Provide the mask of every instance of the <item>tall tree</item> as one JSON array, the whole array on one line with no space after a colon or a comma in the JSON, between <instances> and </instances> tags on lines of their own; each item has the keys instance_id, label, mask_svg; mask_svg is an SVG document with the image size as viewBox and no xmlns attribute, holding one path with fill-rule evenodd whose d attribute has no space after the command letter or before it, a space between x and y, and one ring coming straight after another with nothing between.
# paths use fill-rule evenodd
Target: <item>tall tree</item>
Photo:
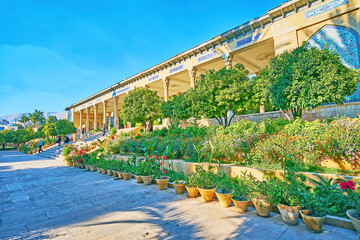
<instances>
[{"instance_id":1,"label":"tall tree","mask_svg":"<svg viewBox=\"0 0 360 240\"><path fill-rule=\"evenodd\" d=\"M25 130L26 126L26 122L30 121L29 120L28 117L24 114L22 115L21 116L21 117L19 121L21 123L23 123L23 127Z\"/></svg>"},{"instance_id":2,"label":"tall tree","mask_svg":"<svg viewBox=\"0 0 360 240\"><path fill-rule=\"evenodd\" d=\"M148 89L142 88L137 88L125 96L123 104L121 106L120 114L121 118L125 123L129 122L134 123L141 123L145 126L145 130L151 130L152 128L153 121L160 117L160 105L161 101L156 92Z\"/></svg>"},{"instance_id":3,"label":"tall tree","mask_svg":"<svg viewBox=\"0 0 360 240\"><path fill-rule=\"evenodd\" d=\"M180 94L172 96L171 96L167 102L162 102L161 105L161 113L164 118L169 118L170 120L170 124L173 125L178 126L181 120L186 119L191 117L189 109L190 109L190 105L186 98L185 94Z\"/></svg>"},{"instance_id":4,"label":"tall tree","mask_svg":"<svg viewBox=\"0 0 360 240\"><path fill-rule=\"evenodd\" d=\"M44 133L46 137L53 137L57 135L58 133L56 128L56 124L54 123L50 123L45 125L44 124L43 133Z\"/></svg>"},{"instance_id":5,"label":"tall tree","mask_svg":"<svg viewBox=\"0 0 360 240\"><path fill-rule=\"evenodd\" d=\"M285 52L272 58L269 63L269 67L267 75L269 82L269 87L270 101L275 107L286 111L290 110L294 118L301 117L304 109L309 110L328 103L343 104L345 97L352 94L356 89L359 78L359 71L349 68L342 64L339 55L333 53L325 48L322 50L314 47L310 48L308 44L304 43L301 47L297 48L290 52Z\"/></svg>"},{"instance_id":6,"label":"tall tree","mask_svg":"<svg viewBox=\"0 0 360 240\"><path fill-rule=\"evenodd\" d=\"M35 128L38 128L41 124L45 123L45 121L44 112L37 110L36 109L34 113L30 113L28 119L29 117L29 119L32 123Z\"/></svg>"},{"instance_id":7,"label":"tall tree","mask_svg":"<svg viewBox=\"0 0 360 240\"><path fill-rule=\"evenodd\" d=\"M196 117L203 116L210 118L216 118L220 125L227 126L229 125L236 114L243 114L248 112L253 108L250 99L253 94L252 83L248 76L250 72L241 64L236 64L235 66L229 69L223 68L218 71L212 70L208 71L197 80L195 87L195 89L187 92L188 97L192 102L193 114L196 114ZM231 116L227 116L230 111L232 112Z\"/></svg>"},{"instance_id":8,"label":"tall tree","mask_svg":"<svg viewBox=\"0 0 360 240\"><path fill-rule=\"evenodd\" d=\"M52 116L49 116L46 120L46 124L53 123L55 123L57 120L56 116L50 115Z\"/></svg>"},{"instance_id":9,"label":"tall tree","mask_svg":"<svg viewBox=\"0 0 360 240\"><path fill-rule=\"evenodd\" d=\"M69 122L69 121L65 119L63 119L56 121L55 124L57 132L60 135L64 135L74 133L76 133L77 130L76 129L73 122Z\"/></svg>"}]
</instances>

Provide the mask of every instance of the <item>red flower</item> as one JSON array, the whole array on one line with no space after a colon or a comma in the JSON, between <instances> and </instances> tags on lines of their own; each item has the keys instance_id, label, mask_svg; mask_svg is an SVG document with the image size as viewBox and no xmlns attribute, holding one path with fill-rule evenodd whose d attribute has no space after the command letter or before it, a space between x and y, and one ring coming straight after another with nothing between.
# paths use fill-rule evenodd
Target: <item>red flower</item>
<instances>
[{"instance_id":1,"label":"red flower","mask_svg":"<svg viewBox=\"0 0 360 240\"><path fill-rule=\"evenodd\" d=\"M168 172L164 170L163 172L166 174Z\"/></svg>"},{"instance_id":2,"label":"red flower","mask_svg":"<svg viewBox=\"0 0 360 240\"><path fill-rule=\"evenodd\" d=\"M155 155L155 159L159 158L157 157L159 156Z\"/></svg>"},{"instance_id":3,"label":"red flower","mask_svg":"<svg viewBox=\"0 0 360 240\"><path fill-rule=\"evenodd\" d=\"M79 159L78 161L77 159L77 163L81 162L82 160L83 159Z\"/></svg>"},{"instance_id":4,"label":"red flower","mask_svg":"<svg viewBox=\"0 0 360 240\"><path fill-rule=\"evenodd\" d=\"M162 165L161 161L159 164L160 165Z\"/></svg>"},{"instance_id":5,"label":"red flower","mask_svg":"<svg viewBox=\"0 0 360 240\"><path fill-rule=\"evenodd\" d=\"M342 189L343 190L349 189L354 190L355 190L355 186L354 188L355 185L353 181L350 180L346 182L342 182L340 185L340 186Z\"/></svg>"},{"instance_id":6,"label":"red flower","mask_svg":"<svg viewBox=\"0 0 360 240\"><path fill-rule=\"evenodd\" d=\"M164 160L167 160L167 157L165 155L163 156Z\"/></svg>"}]
</instances>

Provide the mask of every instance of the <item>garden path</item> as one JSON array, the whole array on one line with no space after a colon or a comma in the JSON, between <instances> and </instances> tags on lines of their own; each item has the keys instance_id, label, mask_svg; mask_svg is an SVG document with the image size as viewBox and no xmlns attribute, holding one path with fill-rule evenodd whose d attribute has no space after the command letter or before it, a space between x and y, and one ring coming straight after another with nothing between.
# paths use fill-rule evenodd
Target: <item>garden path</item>
<instances>
[{"instance_id":1,"label":"garden path","mask_svg":"<svg viewBox=\"0 0 360 240\"><path fill-rule=\"evenodd\" d=\"M130 181L119 180L115 182L112 177L92 172L86 172L82 169L67 167L59 160L47 159L12 151L0 152L0 239L46 239L50 238L59 239L293 239L358 239L355 231L349 230L328 225L324 226L324 233L315 235L307 232L302 222L297 226L290 227L281 222L279 214L272 214L272 218L263 218L257 217L254 209L250 208L247 214L238 214L233 207L226 209L221 208L217 201L204 204L201 198L189 199L184 195L175 195L173 188L159 192L156 185L146 186Z\"/></svg>"}]
</instances>

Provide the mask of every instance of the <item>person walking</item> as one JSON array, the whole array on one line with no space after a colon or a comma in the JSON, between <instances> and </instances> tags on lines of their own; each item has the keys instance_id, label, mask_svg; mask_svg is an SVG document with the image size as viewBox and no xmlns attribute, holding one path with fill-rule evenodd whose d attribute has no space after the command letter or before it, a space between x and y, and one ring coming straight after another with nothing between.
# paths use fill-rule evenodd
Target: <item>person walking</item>
<instances>
[{"instance_id":1,"label":"person walking","mask_svg":"<svg viewBox=\"0 0 360 240\"><path fill-rule=\"evenodd\" d=\"M42 148L44 144L43 143L42 139L41 137L39 144L39 152L37 153L43 152Z\"/></svg>"},{"instance_id":2,"label":"person walking","mask_svg":"<svg viewBox=\"0 0 360 240\"><path fill-rule=\"evenodd\" d=\"M106 133L106 125L104 123L102 131L103 135L104 137Z\"/></svg>"},{"instance_id":3,"label":"person walking","mask_svg":"<svg viewBox=\"0 0 360 240\"><path fill-rule=\"evenodd\" d=\"M58 136L58 138L56 142L58 143L58 146L61 146L61 136Z\"/></svg>"}]
</instances>

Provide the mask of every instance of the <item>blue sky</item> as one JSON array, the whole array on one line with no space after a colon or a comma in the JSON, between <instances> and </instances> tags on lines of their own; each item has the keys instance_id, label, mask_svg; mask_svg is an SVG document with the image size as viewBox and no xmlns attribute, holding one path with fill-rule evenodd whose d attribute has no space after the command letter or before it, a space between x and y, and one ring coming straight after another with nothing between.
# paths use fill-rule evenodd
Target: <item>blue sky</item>
<instances>
[{"instance_id":1,"label":"blue sky","mask_svg":"<svg viewBox=\"0 0 360 240\"><path fill-rule=\"evenodd\" d=\"M62 111L65 107L130 76L154 65L262 14L285 1L282 0L236 1L191 1L187 0L179 1L119 1L105 0L101 1L39 0L18 0L16 1L3 1L0 10L0 92L1 102L0 115L24 112L32 112L36 109L44 111Z\"/></svg>"}]
</instances>

